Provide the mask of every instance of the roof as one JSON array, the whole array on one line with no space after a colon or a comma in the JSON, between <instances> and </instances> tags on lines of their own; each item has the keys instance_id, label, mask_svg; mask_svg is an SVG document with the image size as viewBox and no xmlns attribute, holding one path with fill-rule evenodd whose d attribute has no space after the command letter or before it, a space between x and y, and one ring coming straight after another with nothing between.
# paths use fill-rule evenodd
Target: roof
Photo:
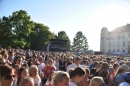
<instances>
[{"instance_id":1,"label":"roof","mask_svg":"<svg viewBox=\"0 0 130 86\"><path fill-rule=\"evenodd\" d=\"M67 40L59 39L51 39L51 41L63 41L67 42Z\"/></svg>"},{"instance_id":2,"label":"roof","mask_svg":"<svg viewBox=\"0 0 130 86\"><path fill-rule=\"evenodd\" d=\"M116 28L112 31L108 33L111 34L122 32L129 32L130 30L130 24L129 24L119 27Z\"/></svg>"}]
</instances>

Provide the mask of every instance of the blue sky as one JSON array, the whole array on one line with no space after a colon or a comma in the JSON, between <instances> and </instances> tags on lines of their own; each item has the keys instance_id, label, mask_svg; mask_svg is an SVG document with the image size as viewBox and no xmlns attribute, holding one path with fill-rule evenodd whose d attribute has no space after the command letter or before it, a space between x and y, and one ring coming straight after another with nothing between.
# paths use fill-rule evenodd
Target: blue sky
<instances>
[{"instance_id":1,"label":"blue sky","mask_svg":"<svg viewBox=\"0 0 130 86\"><path fill-rule=\"evenodd\" d=\"M71 41L73 41L73 37L74 38L77 31L82 31L85 36L87 37L89 46L89 49L92 49L98 51L100 50L100 35L102 27L107 27L110 32L112 30L119 26L125 25L128 23L130 23L130 0L0 0L0 17L7 16L11 15L13 11L23 10L27 11L27 12L31 17L32 20L36 22L42 23L48 26L52 32L57 33L62 30L66 31Z\"/></svg>"}]
</instances>

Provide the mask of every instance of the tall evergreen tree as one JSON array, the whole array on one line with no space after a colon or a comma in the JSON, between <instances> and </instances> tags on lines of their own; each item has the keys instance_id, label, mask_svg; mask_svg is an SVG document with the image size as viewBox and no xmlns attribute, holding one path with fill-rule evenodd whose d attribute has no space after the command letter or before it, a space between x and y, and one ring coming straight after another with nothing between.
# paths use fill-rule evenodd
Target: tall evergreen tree
<instances>
[{"instance_id":1,"label":"tall evergreen tree","mask_svg":"<svg viewBox=\"0 0 130 86\"><path fill-rule=\"evenodd\" d=\"M87 38L86 39L85 35L82 35L84 34L80 31L79 30L76 34L74 39L73 40L72 50L88 50L88 46L89 47L88 45Z\"/></svg>"}]
</instances>

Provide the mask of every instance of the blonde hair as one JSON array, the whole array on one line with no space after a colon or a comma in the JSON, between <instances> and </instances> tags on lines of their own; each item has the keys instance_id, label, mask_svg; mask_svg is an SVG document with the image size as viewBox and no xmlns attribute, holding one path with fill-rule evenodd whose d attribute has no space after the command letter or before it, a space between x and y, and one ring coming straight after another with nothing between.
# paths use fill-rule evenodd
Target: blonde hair
<instances>
[{"instance_id":1,"label":"blonde hair","mask_svg":"<svg viewBox=\"0 0 130 86\"><path fill-rule=\"evenodd\" d=\"M105 83L104 82L104 81L102 77L95 77L93 78L92 78L90 82L90 86L99 86Z\"/></svg>"},{"instance_id":2,"label":"blonde hair","mask_svg":"<svg viewBox=\"0 0 130 86\"><path fill-rule=\"evenodd\" d=\"M59 71L57 71L53 76L51 84L53 85L51 86L58 86L57 83L57 82L61 82L65 79L63 78L69 78L69 76L67 72Z\"/></svg>"},{"instance_id":3,"label":"blonde hair","mask_svg":"<svg viewBox=\"0 0 130 86\"><path fill-rule=\"evenodd\" d=\"M38 67L35 65L31 65L31 67L29 69L29 74L31 78L32 76L31 72L34 68L35 69L38 71ZM40 80L39 73L38 75L37 73L36 78L38 78L39 82Z\"/></svg>"},{"instance_id":4,"label":"blonde hair","mask_svg":"<svg viewBox=\"0 0 130 86\"><path fill-rule=\"evenodd\" d=\"M25 78L21 80L20 86L25 86L26 83L31 82L32 82L34 86L34 82L33 78L29 77L25 77Z\"/></svg>"}]
</instances>

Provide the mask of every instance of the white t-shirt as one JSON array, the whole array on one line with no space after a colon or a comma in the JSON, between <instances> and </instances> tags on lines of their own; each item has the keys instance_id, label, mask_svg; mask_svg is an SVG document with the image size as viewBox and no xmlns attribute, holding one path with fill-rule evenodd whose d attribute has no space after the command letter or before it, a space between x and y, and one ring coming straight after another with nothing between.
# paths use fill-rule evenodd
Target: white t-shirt
<instances>
[{"instance_id":1,"label":"white t-shirt","mask_svg":"<svg viewBox=\"0 0 130 86\"><path fill-rule=\"evenodd\" d=\"M42 63L39 65L38 66L39 73L40 75L44 73L42 71L45 66L45 65L46 64Z\"/></svg>"},{"instance_id":2,"label":"white t-shirt","mask_svg":"<svg viewBox=\"0 0 130 86\"><path fill-rule=\"evenodd\" d=\"M34 84L38 85L36 86L41 86L41 81L37 79L39 78L35 78L34 80Z\"/></svg>"},{"instance_id":3,"label":"white t-shirt","mask_svg":"<svg viewBox=\"0 0 130 86\"><path fill-rule=\"evenodd\" d=\"M66 73L67 71L68 73L71 68L76 68L78 66L74 63L69 65L68 65Z\"/></svg>"},{"instance_id":4,"label":"white t-shirt","mask_svg":"<svg viewBox=\"0 0 130 86\"><path fill-rule=\"evenodd\" d=\"M71 81L69 82L69 86L78 86L78 85Z\"/></svg>"}]
</instances>

